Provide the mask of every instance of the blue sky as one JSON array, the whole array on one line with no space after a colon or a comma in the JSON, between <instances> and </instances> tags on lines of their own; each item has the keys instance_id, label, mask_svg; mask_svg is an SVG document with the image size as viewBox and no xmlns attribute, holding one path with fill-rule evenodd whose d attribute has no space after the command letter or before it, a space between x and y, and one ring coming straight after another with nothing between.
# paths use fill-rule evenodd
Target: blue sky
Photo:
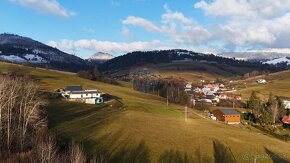
<instances>
[{"instance_id":1,"label":"blue sky","mask_svg":"<svg viewBox=\"0 0 290 163\"><path fill-rule=\"evenodd\" d=\"M147 50L181 48L203 52L211 52L215 53L233 51L240 51L270 49L282 49L289 48L288 42L290 41L290 22L290 4L289 0L251 0L247 1L243 0L178 0L76 0L70 1L58 0L0 0L0 33L7 32L29 37L60 49L67 52L76 54L84 58L98 51L106 52L116 55L114 56L137 50Z\"/></svg>"}]
</instances>

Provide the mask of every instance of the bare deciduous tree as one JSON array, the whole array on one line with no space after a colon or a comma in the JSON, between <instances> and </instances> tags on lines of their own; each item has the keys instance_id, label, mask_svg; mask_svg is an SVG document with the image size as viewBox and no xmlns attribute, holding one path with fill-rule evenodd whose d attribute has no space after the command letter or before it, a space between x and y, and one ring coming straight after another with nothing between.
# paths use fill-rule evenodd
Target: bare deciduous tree
<instances>
[{"instance_id":1,"label":"bare deciduous tree","mask_svg":"<svg viewBox=\"0 0 290 163\"><path fill-rule=\"evenodd\" d=\"M43 163L51 163L60 162L60 160L58 158L58 153L57 155L58 149L57 144L53 136L47 136L38 141L36 150L36 158L38 162Z\"/></svg>"},{"instance_id":2,"label":"bare deciduous tree","mask_svg":"<svg viewBox=\"0 0 290 163\"><path fill-rule=\"evenodd\" d=\"M86 162L86 158L84 153L83 153L82 149L78 144L72 143L72 145L70 147L70 162L73 163L84 163Z\"/></svg>"}]
</instances>

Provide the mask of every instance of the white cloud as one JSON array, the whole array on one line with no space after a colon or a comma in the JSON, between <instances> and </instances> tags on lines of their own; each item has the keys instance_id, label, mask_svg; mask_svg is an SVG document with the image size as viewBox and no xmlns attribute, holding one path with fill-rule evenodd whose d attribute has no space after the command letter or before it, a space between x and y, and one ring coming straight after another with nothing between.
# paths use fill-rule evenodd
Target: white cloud
<instances>
[{"instance_id":1,"label":"white cloud","mask_svg":"<svg viewBox=\"0 0 290 163\"><path fill-rule=\"evenodd\" d=\"M214 34L213 35L212 39L222 41L226 47L231 47L233 50L242 47L246 48L271 47L290 47L285 43L290 41L290 31L286 29L290 29L290 0L277 0L273 1L265 0L223 0L203 1L205 0L195 3L194 7L202 10L207 16L219 19L220 23L215 24L215 28L210 32Z\"/></svg>"},{"instance_id":2,"label":"white cloud","mask_svg":"<svg viewBox=\"0 0 290 163\"><path fill-rule=\"evenodd\" d=\"M72 16L76 13L69 11L62 6L61 6L57 0L8 0L10 1L35 10L40 13L46 13L58 16L67 18Z\"/></svg>"},{"instance_id":3,"label":"white cloud","mask_svg":"<svg viewBox=\"0 0 290 163\"><path fill-rule=\"evenodd\" d=\"M160 32L161 30L157 25L150 21L140 17L130 16L129 16L124 20L121 22L125 25L131 25L138 26L143 28L147 31L152 32Z\"/></svg>"},{"instance_id":4,"label":"white cloud","mask_svg":"<svg viewBox=\"0 0 290 163\"><path fill-rule=\"evenodd\" d=\"M133 16L129 16L124 20L122 21L123 25L127 28L127 32L128 32L129 26L137 26L143 28L145 31L150 32L160 33L161 34L172 42L178 45L182 46L186 44L191 44L194 46L202 44L209 40L211 36L211 33L205 28L200 25L191 18L186 17L180 12L175 12L171 11L168 5L164 5L165 12L161 17L161 23L157 24L149 20L139 17Z\"/></svg>"},{"instance_id":5,"label":"white cloud","mask_svg":"<svg viewBox=\"0 0 290 163\"><path fill-rule=\"evenodd\" d=\"M211 24L207 27L203 26L193 18L185 16L182 12L172 11L168 5L164 5L164 12L160 17L160 21L155 22L138 16L129 16L122 21L123 27L121 31L122 35L135 40L139 36L130 29L133 27L138 27L144 30L148 34L157 34L162 37L152 41L117 42L81 39L75 41L71 40L50 41L49 44L67 52L75 52L83 50L88 50L94 52L101 51L116 54L124 53L141 50L149 50L177 48L183 48L203 52L214 52L216 53L230 50L233 51L246 51L250 49L264 49L275 48L275 50L279 48L289 48L290 36L290 0L277 0L273 1L265 0L203 0L194 4L195 9L199 9L204 12L205 18L208 18ZM216 21L210 21L214 19Z\"/></svg>"},{"instance_id":6,"label":"white cloud","mask_svg":"<svg viewBox=\"0 0 290 163\"><path fill-rule=\"evenodd\" d=\"M59 49L69 53L75 53L82 50L88 50L94 52L100 52L98 51L116 54L126 53L136 51L156 50L165 48L162 43L158 40L154 40L149 42L143 42L139 41L127 43L123 42L100 41L92 39L92 40L83 39L75 41L71 40L64 39L57 42L55 41L50 41L49 40L48 45Z\"/></svg>"}]
</instances>

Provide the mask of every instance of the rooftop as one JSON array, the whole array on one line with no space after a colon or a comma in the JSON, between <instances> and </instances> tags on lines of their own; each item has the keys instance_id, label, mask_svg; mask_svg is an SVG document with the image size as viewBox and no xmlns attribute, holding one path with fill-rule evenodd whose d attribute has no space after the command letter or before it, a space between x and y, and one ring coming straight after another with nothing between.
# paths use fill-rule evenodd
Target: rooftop
<instances>
[{"instance_id":1,"label":"rooftop","mask_svg":"<svg viewBox=\"0 0 290 163\"><path fill-rule=\"evenodd\" d=\"M227 115L236 114L241 114L238 112L234 109L219 109L223 114Z\"/></svg>"},{"instance_id":2,"label":"rooftop","mask_svg":"<svg viewBox=\"0 0 290 163\"><path fill-rule=\"evenodd\" d=\"M282 120L283 124L284 123L290 124L290 116L284 116Z\"/></svg>"},{"instance_id":3,"label":"rooftop","mask_svg":"<svg viewBox=\"0 0 290 163\"><path fill-rule=\"evenodd\" d=\"M82 91L82 86L67 86L66 90L69 91Z\"/></svg>"},{"instance_id":4,"label":"rooftop","mask_svg":"<svg viewBox=\"0 0 290 163\"><path fill-rule=\"evenodd\" d=\"M94 90L87 90L83 91L72 91L71 94L82 94L95 93L102 93L100 91Z\"/></svg>"}]
</instances>

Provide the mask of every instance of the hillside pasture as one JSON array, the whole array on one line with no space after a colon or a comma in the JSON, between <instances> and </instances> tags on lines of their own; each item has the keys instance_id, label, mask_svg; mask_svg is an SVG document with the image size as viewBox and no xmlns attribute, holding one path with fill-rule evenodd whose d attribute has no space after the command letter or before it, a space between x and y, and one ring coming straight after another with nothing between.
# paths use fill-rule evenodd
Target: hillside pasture
<instances>
[{"instance_id":1,"label":"hillside pasture","mask_svg":"<svg viewBox=\"0 0 290 163\"><path fill-rule=\"evenodd\" d=\"M290 98L290 70L286 70L288 71L285 71L274 73L267 75L263 75L255 77L249 78L250 79L236 81L234 84L241 87L238 91L242 96L244 100L248 99L252 91L256 91L263 100L266 100L271 92L275 95L287 98ZM255 81L258 79L266 79L268 83L264 84L259 84Z\"/></svg>"},{"instance_id":2,"label":"hillside pasture","mask_svg":"<svg viewBox=\"0 0 290 163\"><path fill-rule=\"evenodd\" d=\"M68 85L82 85L86 88L96 88L104 92L114 95L119 101L123 103L124 107L110 107L110 105L88 105L79 103L67 102L63 100L51 99L47 109L50 130L57 134L59 138L66 140L72 139L83 144L85 150L88 155L96 154L104 156L110 162L179 162L222 162L226 160L230 162L251 162L255 159L259 162L285 162L290 160L290 143L273 138L249 127L241 125L228 125L207 119L203 117L203 113L189 109L189 118L187 122L184 121L184 106L170 104L167 108L165 99L154 95L142 93L133 90L129 84L124 87L111 85L79 78L75 74L58 71L35 68L30 68L32 77L37 79L42 90L53 92L59 88L64 88ZM4 63L0 63L1 72L5 72L10 65Z\"/></svg>"}]
</instances>

